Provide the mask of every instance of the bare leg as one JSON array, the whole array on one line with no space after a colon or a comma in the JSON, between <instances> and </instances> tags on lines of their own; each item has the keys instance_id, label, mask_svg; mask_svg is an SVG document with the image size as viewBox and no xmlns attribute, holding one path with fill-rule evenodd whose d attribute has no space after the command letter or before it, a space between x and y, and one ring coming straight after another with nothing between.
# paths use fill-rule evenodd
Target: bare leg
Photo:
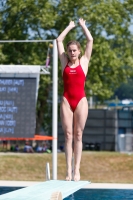
<instances>
[{"instance_id":1,"label":"bare leg","mask_svg":"<svg viewBox=\"0 0 133 200\"><path fill-rule=\"evenodd\" d=\"M82 136L85 125L87 119L88 113L88 103L86 98L82 98L79 103L74 113L74 159L75 163L74 172L74 181L79 181L80 179L80 165L82 150Z\"/></svg>"},{"instance_id":2,"label":"bare leg","mask_svg":"<svg viewBox=\"0 0 133 200\"><path fill-rule=\"evenodd\" d=\"M66 180L70 181L72 178L72 165L71 167L72 161L72 148L73 132L73 113L66 99L63 97L60 109L60 113L61 117L62 125L65 136L65 149L66 161L67 169Z\"/></svg>"}]
</instances>

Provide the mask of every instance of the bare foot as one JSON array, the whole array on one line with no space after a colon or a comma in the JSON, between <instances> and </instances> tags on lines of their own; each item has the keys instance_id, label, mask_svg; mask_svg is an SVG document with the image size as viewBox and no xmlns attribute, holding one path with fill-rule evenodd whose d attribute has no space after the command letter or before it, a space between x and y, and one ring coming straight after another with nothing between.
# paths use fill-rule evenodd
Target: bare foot
<instances>
[{"instance_id":1,"label":"bare foot","mask_svg":"<svg viewBox=\"0 0 133 200\"><path fill-rule=\"evenodd\" d=\"M77 170L74 174L74 181L79 181L80 179L80 172L78 171Z\"/></svg>"},{"instance_id":2,"label":"bare foot","mask_svg":"<svg viewBox=\"0 0 133 200\"><path fill-rule=\"evenodd\" d=\"M72 170L68 171L66 177L66 181L71 181L72 177L72 175L71 171Z\"/></svg>"},{"instance_id":3,"label":"bare foot","mask_svg":"<svg viewBox=\"0 0 133 200\"><path fill-rule=\"evenodd\" d=\"M71 176L66 176L66 181L71 181Z\"/></svg>"}]
</instances>

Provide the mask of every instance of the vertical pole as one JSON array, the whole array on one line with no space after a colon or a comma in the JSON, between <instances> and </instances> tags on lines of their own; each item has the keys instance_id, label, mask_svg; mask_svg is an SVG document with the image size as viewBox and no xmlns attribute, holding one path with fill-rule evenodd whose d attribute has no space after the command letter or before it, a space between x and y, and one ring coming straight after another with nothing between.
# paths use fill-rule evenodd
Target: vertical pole
<instances>
[{"instance_id":1,"label":"vertical pole","mask_svg":"<svg viewBox=\"0 0 133 200\"><path fill-rule=\"evenodd\" d=\"M52 173L53 179L54 180L58 179L57 178L57 133L58 117L58 83L57 85L58 79L58 58L57 47L56 40L53 40L53 101L52 118L52 136L56 139L53 139L52 146L52 167L53 175Z\"/></svg>"},{"instance_id":2,"label":"vertical pole","mask_svg":"<svg viewBox=\"0 0 133 200\"><path fill-rule=\"evenodd\" d=\"M50 170L49 163L46 163L46 181L49 181L50 179Z\"/></svg>"},{"instance_id":3,"label":"vertical pole","mask_svg":"<svg viewBox=\"0 0 133 200\"><path fill-rule=\"evenodd\" d=\"M94 97L90 96L90 100L89 105L90 103L90 108L93 108L93 98ZM90 94L92 95L92 90L90 90Z\"/></svg>"}]
</instances>

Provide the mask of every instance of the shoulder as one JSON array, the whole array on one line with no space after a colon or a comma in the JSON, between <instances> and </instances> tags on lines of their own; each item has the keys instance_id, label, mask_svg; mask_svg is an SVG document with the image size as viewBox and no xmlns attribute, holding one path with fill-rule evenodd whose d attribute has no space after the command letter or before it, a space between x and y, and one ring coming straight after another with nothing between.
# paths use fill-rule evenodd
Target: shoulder
<instances>
[{"instance_id":1,"label":"shoulder","mask_svg":"<svg viewBox=\"0 0 133 200\"><path fill-rule=\"evenodd\" d=\"M64 70L67 65L69 61L66 55L65 54L64 59L60 59L62 68L62 72Z\"/></svg>"},{"instance_id":2,"label":"shoulder","mask_svg":"<svg viewBox=\"0 0 133 200\"><path fill-rule=\"evenodd\" d=\"M89 60L86 56L82 56L80 59L80 64L85 74L86 76L88 71Z\"/></svg>"}]
</instances>

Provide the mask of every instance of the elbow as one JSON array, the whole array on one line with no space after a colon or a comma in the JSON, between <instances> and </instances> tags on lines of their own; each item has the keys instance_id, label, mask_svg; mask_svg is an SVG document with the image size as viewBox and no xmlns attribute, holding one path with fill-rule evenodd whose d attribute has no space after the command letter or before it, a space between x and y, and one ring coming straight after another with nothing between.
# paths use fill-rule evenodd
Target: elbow
<instances>
[{"instance_id":1,"label":"elbow","mask_svg":"<svg viewBox=\"0 0 133 200\"><path fill-rule=\"evenodd\" d=\"M89 41L89 43L93 45L93 38L90 38Z\"/></svg>"},{"instance_id":2,"label":"elbow","mask_svg":"<svg viewBox=\"0 0 133 200\"><path fill-rule=\"evenodd\" d=\"M88 43L93 43L93 37L89 37L87 40Z\"/></svg>"},{"instance_id":3,"label":"elbow","mask_svg":"<svg viewBox=\"0 0 133 200\"><path fill-rule=\"evenodd\" d=\"M91 41L93 42L93 37L91 37L90 40Z\"/></svg>"},{"instance_id":4,"label":"elbow","mask_svg":"<svg viewBox=\"0 0 133 200\"><path fill-rule=\"evenodd\" d=\"M58 42L62 42L62 41L59 36L56 40L57 44Z\"/></svg>"},{"instance_id":5,"label":"elbow","mask_svg":"<svg viewBox=\"0 0 133 200\"><path fill-rule=\"evenodd\" d=\"M56 42L59 42L59 38L56 38Z\"/></svg>"}]
</instances>

